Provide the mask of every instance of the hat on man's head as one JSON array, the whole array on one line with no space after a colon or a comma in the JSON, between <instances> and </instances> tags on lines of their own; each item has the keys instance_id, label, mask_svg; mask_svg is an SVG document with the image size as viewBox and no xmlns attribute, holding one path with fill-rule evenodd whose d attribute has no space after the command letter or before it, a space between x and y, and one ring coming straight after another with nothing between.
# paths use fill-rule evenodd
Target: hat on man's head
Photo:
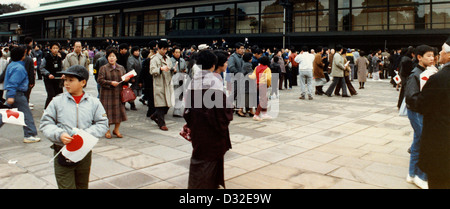
<instances>
[{"instance_id":1,"label":"hat on man's head","mask_svg":"<svg viewBox=\"0 0 450 209\"><path fill-rule=\"evenodd\" d=\"M450 52L450 36L443 45L444 46L442 46L445 52L448 53Z\"/></svg>"},{"instance_id":2,"label":"hat on man's head","mask_svg":"<svg viewBox=\"0 0 450 209\"><path fill-rule=\"evenodd\" d=\"M89 73L85 67L80 65L75 65L70 67L65 71L58 72L65 75L70 75L78 77L80 80L84 80L88 81L89 77Z\"/></svg>"},{"instance_id":3,"label":"hat on man's head","mask_svg":"<svg viewBox=\"0 0 450 209\"><path fill-rule=\"evenodd\" d=\"M206 44L202 44L198 46L199 51L200 50L207 49L210 47Z\"/></svg>"}]
</instances>

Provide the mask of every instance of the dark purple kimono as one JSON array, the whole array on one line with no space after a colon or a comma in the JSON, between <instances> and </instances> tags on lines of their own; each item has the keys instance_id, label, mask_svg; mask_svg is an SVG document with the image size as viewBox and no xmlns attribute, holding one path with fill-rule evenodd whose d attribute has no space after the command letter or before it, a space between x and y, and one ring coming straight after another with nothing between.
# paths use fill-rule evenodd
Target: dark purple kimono
<instances>
[{"instance_id":1,"label":"dark purple kimono","mask_svg":"<svg viewBox=\"0 0 450 209\"><path fill-rule=\"evenodd\" d=\"M228 127L233 117L233 110L227 103L227 98L223 88L223 82L218 74L212 73L208 71L203 71L201 76L195 77L191 83L191 88L188 89L186 96L186 105L184 117L191 132L191 136L193 149L190 167L188 189L216 189L221 185L225 188L223 171L224 163L224 155L231 148L231 144ZM206 103L213 101L215 105L211 106Z\"/></svg>"}]
</instances>

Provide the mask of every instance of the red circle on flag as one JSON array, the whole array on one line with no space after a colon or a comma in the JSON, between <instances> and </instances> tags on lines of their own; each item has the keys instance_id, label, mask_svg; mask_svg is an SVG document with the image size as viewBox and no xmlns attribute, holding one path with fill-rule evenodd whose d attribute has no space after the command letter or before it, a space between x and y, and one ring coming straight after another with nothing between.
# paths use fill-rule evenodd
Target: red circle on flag
<instances>
[{"instance_id":1,"label":"red circle on flag","mask_svg":"<svg viewBox=\"0 0 450 209\"><path fill-rule=\"evenodd\" d=\"M77 135L73 135L73 139L70 143L66 145L66 149L71 152L73 152L79 150L83 145L83 140L81 136Z\"/></svg>"}]
</instances>

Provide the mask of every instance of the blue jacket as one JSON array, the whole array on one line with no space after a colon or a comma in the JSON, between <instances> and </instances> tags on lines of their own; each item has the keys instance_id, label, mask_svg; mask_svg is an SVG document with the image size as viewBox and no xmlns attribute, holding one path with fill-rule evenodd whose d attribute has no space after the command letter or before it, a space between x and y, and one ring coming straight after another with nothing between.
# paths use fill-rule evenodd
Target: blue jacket
<instances>
[{"instance_id":1,"label":"blue jacket","mask_svg":"<svg viewBox=\"0 0 450 209\"><path fill-rule=\"evenodd\" d=\"M28 89L29 81L27 72L25 68L25 63L22 61L17 61L15 62L11 62L8 66L6 70L4 85L4 89L7 90L6 97L7 98L14 98L16 94L16 92L26 92Z\"/></svg>"}]
</instances>

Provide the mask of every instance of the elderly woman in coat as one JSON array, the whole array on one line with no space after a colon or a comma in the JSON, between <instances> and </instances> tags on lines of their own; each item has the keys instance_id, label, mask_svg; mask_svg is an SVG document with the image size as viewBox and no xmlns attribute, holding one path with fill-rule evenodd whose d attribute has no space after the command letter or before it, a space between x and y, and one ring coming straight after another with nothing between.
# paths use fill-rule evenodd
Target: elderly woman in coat
<instances>
[{"instance_id":1,"label":"elderly woman in coat","mask_svg":"<svg viewBox=\"0 0 450 209\"><path fill-rule=\"evenodd\" d=\"M172 63L170 59L166 54L167 53L168 45L167 41L160 41L158 44L158 51L151 61L150 66L150 73L153 77L153 85L154 103L156 110L151 116L151 119L155 121L161 130L166 131L168 130L165 123L164 117L167 113L169 109L174 103L172 77L175 71L177 70L172 67Z\"/></svg>"},{"instance_id":2,"label":"elderly woman in coat","mask_svg":"<svg viewBox=\"0 0 450 209\"><path fill-rule=\"evenodd\" d=\"M123 88L123 85L121 77L126 73L124 67L116 63L118 54L117 50L112 48L106 52L106 58L108 59L108 63L100 68L98 76L98 82L101 86L100 93L100 100L104 107L106 111L109 122L109 125L115 124L113 134L120 138L123 137L119 131L120 123L127 120L127 118L124 104L121 101L121 92ZM109 129L105 136L107 139L113 138L112 137ZM128 78L123 82L128 82L130 78Z\"/></svg>"},{"instance_id":3,"label":"elderly woman in coat","mask_svg":"<svg viewBox=\"0 0 450 209\"><path fill-rule=\"evenodd\" d=\"M360 86L359 89L364 89L364 85L367 79L368 71L369 60L363 55L365 55L364 52L361 52L361 56L356 60L355 66L357 69L357 75Z\"/></svg>"}]
</instances>

